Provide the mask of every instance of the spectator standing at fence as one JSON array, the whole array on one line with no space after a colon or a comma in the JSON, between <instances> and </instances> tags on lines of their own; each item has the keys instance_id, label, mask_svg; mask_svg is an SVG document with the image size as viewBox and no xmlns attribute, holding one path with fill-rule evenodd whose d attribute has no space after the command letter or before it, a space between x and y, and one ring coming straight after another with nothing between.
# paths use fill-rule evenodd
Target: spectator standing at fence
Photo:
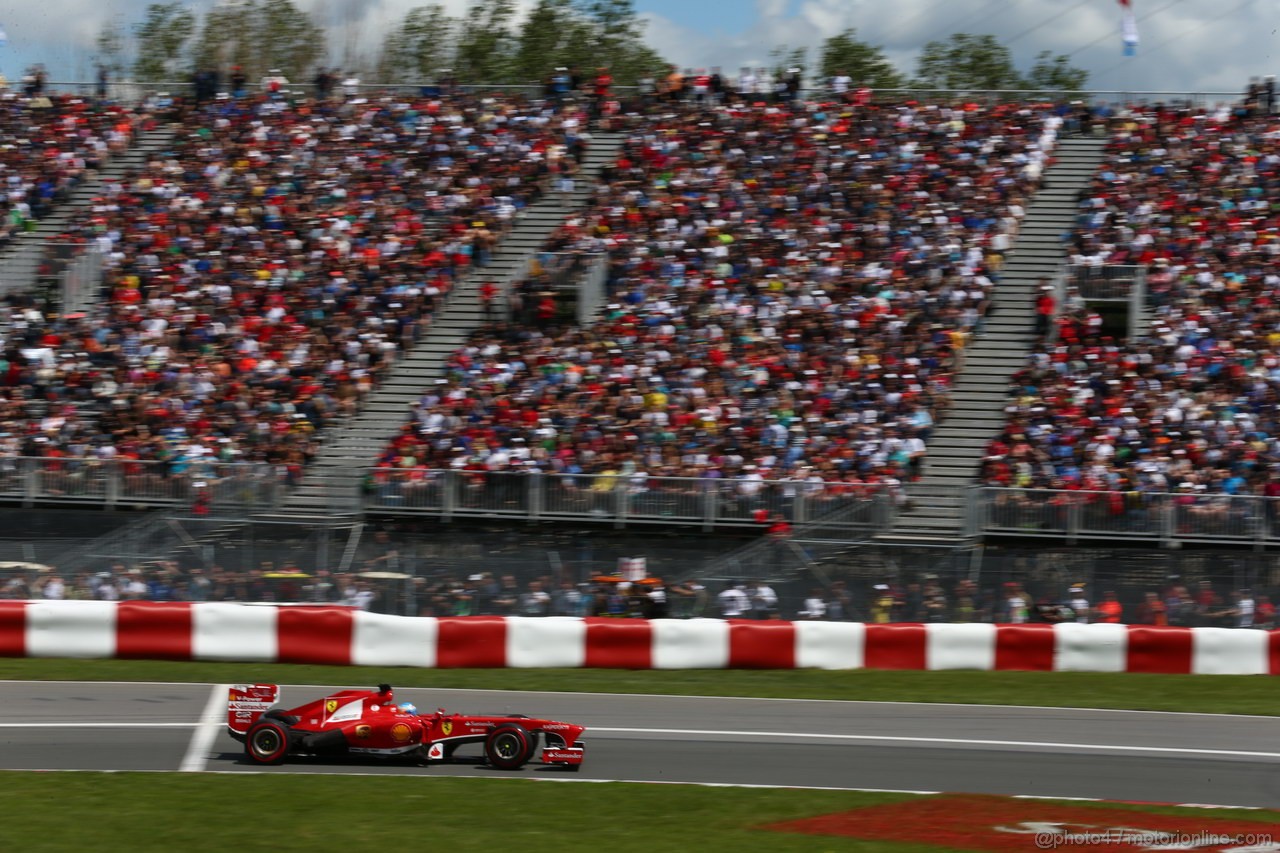
<instances>
[{"instance_id":1,"label":"spectator standing at fence","mask_svg":"<svg viewBox=\"0 0 1280 853\"><path fill-rule=\"evenodd\" d=\"M845 581L840 580L833 582L827 596L827 608L828 618L833 621L844 621L852 618L852 602Z\"/></svg>"},{"instance_id":2,"label":"spectator standing at fence","mask_svg":"<svg viewBox=\"0 0 1280 853\"><path fill-rule=\"evenodd\" d=\"M1108 589L1102 596L1102 600L1094 611L1095 621L1101 622L1106 625L1119 625L1124 615L1124 607L1113 590Z\"/></svg>"},{"instance_id":3,"label":"spectator standing at fence","mask_svg":"<svg viewBox=\"0 0 1280 853\"><path fill-rule=\"evenodd\" d=\"M888 584L878 584L873 587L872 601L869 610L870 621L874 624L887 624L892 621L894 598Z\"/></svg>"},{"instance_id":4,"label":"spectator standing at fence","mask_svg":"<svg viewBox=\"0 0 1280 853\"><path fill-rule=\"evenodd\" d=\"M726 583L725 588L718 596L718 601L720 609L720 615L724 618L742 618L749 608L749 599L741 583L731 581Z\"/></svg>"},{"instance_id":5,"label":"spectator standing at fence","mask_svg":"<svg viewBox=\"0 0 1280 853\"><path fill-rule=\"evenodd\" d=\"M1167 612L1164 604L1160 599L1158 594L1154 592L1147 592L1143 603L1139 606L1138 615L1140 624L1163 627L1168 625Z\"/></svg>"},{"instance_id":6,"label":"spectator standing at fence","mask_svg":"<svg viewBox=\"0 0 1280 853\"><path fill-rule=\"evenodd\" d=\"M1069 591L1069 598L1068 603L1076 615L1076 622L1083 624L1089 623L1092 612L1088 598L1084 595L1084 588L1081 586L1072 586Z\"/></svg>"},{"instance_id":7,"label":"spectator standing at fence","mask_svg":"<svg viewBox=\"0 0 1280 853\"><path fill-rule=\"evenodd\" d=\"M526 592L520 597L519 613L523 616L535 617L548 615L551 604L551 596L543 589L541 581L531 581Z\"/></svg>"},{"instance_id":8,"label":"spectator standing at fence","mask_svg":"<svg viewBox=\"0 0 1280 853\"><path fill-rule=\"evenodd\" d=\"M1249 589L1243 589L1236 593L1233 609L1235 620L1235 628L1254 628L1256 613L1256 603Z\"/></svg>"},{"instance_id":9,"label":"spectator standing at fence","mask_svg":"<svg viewBox=\"0 0 1280 853\"><path fill-rule=\"evenodd\" d=\"M952 622L967 623L975 621L979 617L975 582L968 579L963 579L957 583L955 591L955 602L952 614Z\"/></svg>"},{"instance_id":10,"label":"spectator standing at fence","mask_svg":"<svg viewBox=\"0 0 1280 853\"><path fill-rule=\"evenodd\" d=\"M1012 624L1025 624L1029 618L1029 606L1028 597L1017 583L1009 581L1006 585L1003 613L1003 621Z\"/></svg>"},{"instance_id":11,"label":"spectator standing at fence","mask_svg":"<svg viewBox=\"0 0 1280 853\"><path fill-rule=\"evenodd\" d=\"M775 591L764 580L757 580L752 584L750 594L752 617L758 620L766 620L774 618L777 613L778 598Z\"/></svg>"},{"instance_id":12,"label":"spectator standing at fence","mask_svg":"<svg viewBox=\"0 0 1280 853\"><path fill-rule=\"evenodd\" d=\"M827 606L823 595L823 591L819 588L815 588L810 591L809 596L804 600L803 608L798 614L801 618L809 620L820 620L825 618L827 614Z\"/></svg>"},{"instance_id":13,"label":"spectator standing at fence","mask_svg":"<svg viewBox=\"0 0 1280 853\"><path fill-rule=\"evenodd\" d=\"M1269 596L1260 594L1257 598L1255 621L1254 627L1263 630L1272 630L1275 626L1275 619L1276 609Z\"/></svg>"},{"instance_id":14,"label":"spectator standing at fence","mask_svg":"<svg viewBox=\"0 0 1280 853\"><path fill-rule=\"evenodd\" d=\"M49 577L41 589L41 597L50 600L60 600L66 597L66 587L61 577L55 574Z\"/></svg>"}]
</instances>

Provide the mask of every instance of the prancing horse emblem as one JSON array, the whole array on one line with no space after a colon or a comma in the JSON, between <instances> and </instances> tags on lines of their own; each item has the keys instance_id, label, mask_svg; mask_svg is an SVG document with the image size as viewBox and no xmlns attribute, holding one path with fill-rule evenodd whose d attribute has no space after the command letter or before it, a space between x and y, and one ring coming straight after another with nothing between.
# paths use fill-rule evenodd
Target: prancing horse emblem
<instances>
[{"instance_id":1,"label":"prancing horse emblem","mask_svg":"<svg viewBox=\"0 0 1280 853\"><path fill-rule=\"evenodd\" d=\"M453 727L452 721L444 721L441 728L444 736L448 736L451 734Z\"/></svg>"}]
</instances>

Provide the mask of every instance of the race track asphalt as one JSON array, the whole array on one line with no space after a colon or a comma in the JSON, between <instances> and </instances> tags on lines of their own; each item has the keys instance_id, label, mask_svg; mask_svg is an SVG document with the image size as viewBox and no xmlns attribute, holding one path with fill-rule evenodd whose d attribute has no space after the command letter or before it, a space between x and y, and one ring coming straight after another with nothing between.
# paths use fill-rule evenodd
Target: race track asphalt
<instances>
[{"instance_id":1,"label":"race track asphalt","mask_svg":"<svg viewBox=\"0 0 1280 853\"><path fill-rule=\"evenodd\" d=\"M1280 808L1280 718L1016 707L415 689L397 691L398 701L412 701L423 711L441 707L465 713L519 713L586 724L587 759L580 774L532 765L512 774L474 763L420 767L387 761L301 759L277 768L260 768L241 761L241 746L224 733L224 716L203 728L212 743L207 751L192 747L215 689L212 685L42 682L0 682L0 769L176 770L183 766L215 772L283 772L579 779L885 789L1076 797ZM286 687L281 702L293 706L325 694L327 687Z\"/></svg>"}]
</instances>

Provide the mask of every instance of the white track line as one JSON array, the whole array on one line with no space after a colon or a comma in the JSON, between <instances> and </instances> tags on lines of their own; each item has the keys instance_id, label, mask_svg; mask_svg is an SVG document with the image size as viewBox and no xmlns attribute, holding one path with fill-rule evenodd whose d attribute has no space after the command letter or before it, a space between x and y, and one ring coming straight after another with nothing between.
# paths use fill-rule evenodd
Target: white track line
<instances>
[{"instance_id":1,"label":"white track line","mask_svg":"<svg viewBox=\"0 0 1280 853\"><path fill-rule=\"evenodd\" d=\"M1210 755L1259 758L1280 758L1280 753L1273 752L1224 750L1150 746L1090 744L1053 742L1036 742L978 739L861 735L822 733L796 733L786 732L702 730L692 729L620 728L591 726L588 732L713 736L740 736L748 738L766 740L778 738L797 739L823 739L870 742L915 743L931 745L958 745L1057 748L1079 751L1110 751L1167 754Z\"/></svg>"},{"instance_id":2,"label":"white track line","mask_svg":"<svg viewBox=\"0 0 1280 853\"><path fill-rule=\"evenodd\" d=\"M179 769L183 772L200 772L204 770L214 741L225 721L229 685L219 685L213 687L201 718L193 735Z\"/></svg>"}]
</instances>

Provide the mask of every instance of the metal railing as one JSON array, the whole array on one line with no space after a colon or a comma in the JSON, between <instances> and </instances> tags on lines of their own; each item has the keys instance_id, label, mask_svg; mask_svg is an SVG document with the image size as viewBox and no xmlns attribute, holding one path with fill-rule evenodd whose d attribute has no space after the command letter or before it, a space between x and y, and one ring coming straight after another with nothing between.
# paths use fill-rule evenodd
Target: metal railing
<instances>
[{"instance_id":1,"label":"metal railing","mask_svg":"<svg viewBox=\"0 0 1280 853\"><path fill-rule=\"evenodd\" d=\"M131 460L86 458L0 457L0 500L27 505L91 505L109 509L133 506L173 507L183 506L199 510L221 508L248 511L266 510L275 507L283 493L284 485L275 466L264 463L177 463Z\"/></svg>"},{"instance_id":2,"label":"metal railing","mask_svg":"<svg viewBox=\"0 0 1280 853\"><path fill-rule=\"evenodd\" d=\"M1136 299L1141 300L1145 291L1146 269L1139 265L1114 265L1096 266L1068 265L1067 270L1067 282L1077 288L1082 298L1092 301L1130 301Z\"/></svg>"},{"instance_id":3,"label":"metal railing","mask_svg":"<svg viewBox=\"0 0 1280 853\"><path fill-rule=\"evenodd\" d=\"M1072 491L993 487L983 487L980 494L981 510L980 528L985 535L1008 535L1065 539L1069 544L1079 540L1136 539L1156 542L1172 547L1179 543L1210 543L1264 546L1280 544L1280 499L1249 495L1231 495L1185 490L1174 493Z\"/></svg>"},{"instance_id":4,"label":"metal railing","mask_svg":"<svg viewBox=\"0 0 1280 853\"><path fill-rule=\"evenodd\" d=\"M798 481L667 477L635 473L602 474L369 468L322 480L331 492L330 514L350 516L366 513L440 518L504 518L528 521L566 521L629 525L679 525L704 529L760 528L778 515L796 526L797 539L855 543L900 527L911 529L911 509L902 505L902 496L880 487ZM960 501L956 536L1034 537L1066 540L1141 540L1173 547L1180 543L1280 546L1280 498L1183 490L1173 493L1052 490L977 486L956 489L952 494L906 492L914 507ZM170 462L85 458L0 457L0 501L24 506L87 505L104 508L161 507L197 512L250 513L278 508L289 486L278 467L267 463Z\"/></svg>"},{"instance_id":5,"label":"metal railing","mask_svg":"<svg viewBox=\"0 0 1280 853\"><path fill-rule=\"evenodd\" d=\"M824 486L810 483L650 476L645 474L583 474L425 470L370 469L364 482L364 510L392 514L419 514L448 519L463 517L510 517L529 521L572 520L624 524L675 524L699 526L705 530L729 527L759 527L776 513L793 523L803 523L843 507L872 509L883 497L879 493L846 491L838 484ZM854 512L842 517L852 542L863 537L871 516ZM830 523L824 527L830 536Z\"/></svg>"}]
</instances>

